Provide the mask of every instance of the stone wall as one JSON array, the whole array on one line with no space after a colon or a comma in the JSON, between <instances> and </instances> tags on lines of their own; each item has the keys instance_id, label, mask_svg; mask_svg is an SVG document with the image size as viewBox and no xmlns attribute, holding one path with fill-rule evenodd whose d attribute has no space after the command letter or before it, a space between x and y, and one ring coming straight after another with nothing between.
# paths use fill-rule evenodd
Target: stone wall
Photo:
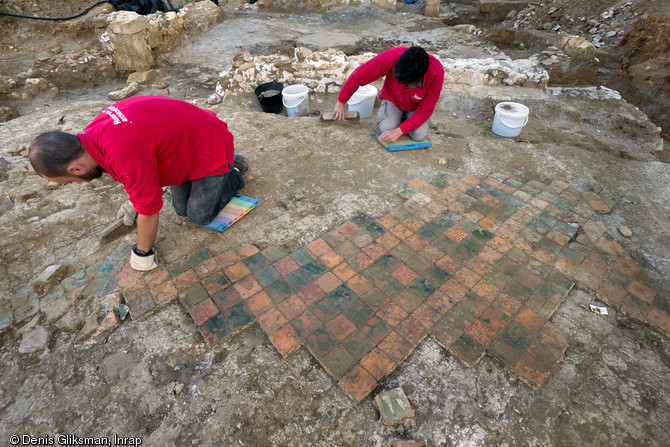
<instances>
[{"instance_id":1,"label":"stone wall","mask_svg":"<svg viewBox=\"0 0 670 447\"><path fill-rule=\"evenodd\" d=\"M146 70L157 65L160 55L174 49L190 34L204 31L225 18L225 14L223 10L210 1L203 1L187 4L178 12L156 13L144 16L130 11L119 11L99 16L94 19L96 30L104 47L113 57L117 70L122 71L129 71Z\"/></svg>"},{"instance_id":2,"label":"stone wall","mask_svg":"<svg viewBox=\"0 0 670 447\"><path fill-rule=\"evenodd\" d=\"M347 56L341 51L330 49L323 51L313 51L305 47L296 48L293 58L279 54L263 56L254 56L249 53L239 54L234 58L232 71L224 71L220 73L215 95L222 99L227 93L252 92L258 85L275 80L285 85L304 84L314 93L337 93L352 71L361 64L374 57L374 53ZM441 62L445 69L445 84L490 85L511 85L545 88L549 78L546 70L541 66L539 61L529 60L498 60L490 59L447 59Z\"/></svg>"}]
</instances>

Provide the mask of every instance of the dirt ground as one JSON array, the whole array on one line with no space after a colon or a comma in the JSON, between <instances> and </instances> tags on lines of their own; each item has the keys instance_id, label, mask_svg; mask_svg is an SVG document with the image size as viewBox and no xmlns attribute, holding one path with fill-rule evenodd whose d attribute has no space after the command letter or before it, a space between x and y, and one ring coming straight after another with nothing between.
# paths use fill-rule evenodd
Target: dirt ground
<instances>
[{"instance_id":1,"label":"dirt ground","mask_svg":"<svg viewBox=\"0 0 670 447\"><path fill-rule=\"evenodd\" d=\"M257 325L208 350L189 315L176 301L140 321L126 321L102 342L78 343L75 335L42 318L39 324L49 329L50 340L44 351L20 356L21 324L0 332L0 444L14 435L138 436L144 445L263 446L386 446L397 440L414 440L424 446L508 445L512 446L667 445L670 434L670 338L614 310L606 317L585 310L598 298L584 290L574 289L551 320L574 338L564 357L541 390L532 390L490 357L471 369L429 337L376 391L402 386L417 414L413 422L395 430L384 425L371 397L356 405L303 347L283 360ZM385 152L370 136L377 128L373 119L333 124L321 124L316 113L333 110L335 94L313 94L310 98L311 117L294 118L263 113L252 92L229 96L222 104L210 107L235 134L236 150L249 159L252 177L243 193L261 200L260 207L222 234L187 223L165 206L156 245L165 263L180 260L201 247L217 251L252 243L260 248L276 244L291 252L360 212L379 217L403 202L397 193L413 177L429 179L445 173L483 177L498 172L523 180L565 181L584 191L593 179L623 199L603 221L629 254L652 272L656 289L667 295L670 290L670 167L657 126L666 130L661 100L646 109L659 112L648 117L642 104L651 92L667 92L667 47L650 63L648 38L641 34L600 50L617 58L628 49L628 67L651 63L647 89L633 88L643 74L606 65L601 71L609 83L621 85L622 100L593 99L587 95L518 87L446 85L434 116L430 151ZM372 47L391 42L419 43L449 57L476 57L494 46L482 37L458 33L442 19L421 17L420 5L399 5L396 15L366 4L322 12L270 13L242 2L219 2L228 14L226 20L165 56L157 70L166 88L146 88L141 94L159 94L187 100L210 96L220 71L229 69L235 54L246 52L261 55L294 45L295 38L327 29L361 35ZM40 177L16 171L0 177L0 198L34 190L36 196L18 201L0 216L0 307L51 264L64 264L70 274L104 259L111 251L133 242L133 233L101 249L96 233L110 223L126 197L122 187L106 176L83 186L71 184L51 191ZM8 154L48 128L77 133L110 102L105 95L124 86L126 76L102 66L99 71L58 70L44 75L62 94L45 93L23 102L0 104L16 107L22 116L0 124L0 155L13 164L26 164L25 158ZM74 59L101 51L87 19L64 23L30 23L0 17L0 75L24 80L26 71L39 69L41 59L68 54ZM527 28L541 27L552 6L563 12L563 30L589 34L581 18L596 18L618 2L561 2L533 5ZM532 116L519 139L503 139L491 133L492 105L508 99L529 105ZM0 10L51 17L70 15L87 7L89 2L33 2L0 0ZM638 15L621 22L625 29L653 30L650 12L669 13L666 1L632 2ZM625 240L616 230L623 223L632 229L633 237ZM443 12L460 6L443 3ZM514 26L508 21L485 26Z\"/></svg>"}]
</instances>

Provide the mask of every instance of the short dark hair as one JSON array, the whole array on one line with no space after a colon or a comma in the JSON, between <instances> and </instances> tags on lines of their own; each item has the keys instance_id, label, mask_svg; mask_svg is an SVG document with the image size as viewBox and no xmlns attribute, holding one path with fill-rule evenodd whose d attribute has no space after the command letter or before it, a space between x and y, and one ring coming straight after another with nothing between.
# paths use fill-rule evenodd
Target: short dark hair
<instances>
[{"instance_id":1,"label":"short dark hair","mask_svg":"<svg viewBox=\"0 0 670 447\"><path fill-rule=\"evenodd\" d=\"M405 85L419 81L424 76L428 69L429 65L429 57L426 51L420 47L413 46L404 51L395 64L393 75L398 82Z\"/></svg>"},{"instance_id":2,"label":"short dark hair","mask_svg":"<svg viewBox=\"0 0 670 447\"><path fill-rule=\"evenodd\" d=\"M32 141L29 150L29 158L32 165L35 170L39 175L53 178L58 177L69 176L67 168L70 163L76 160L84 154L85 150L78 137L75 135L63 132L55 131L41 134Z\"/></svg>"}]
</instances>

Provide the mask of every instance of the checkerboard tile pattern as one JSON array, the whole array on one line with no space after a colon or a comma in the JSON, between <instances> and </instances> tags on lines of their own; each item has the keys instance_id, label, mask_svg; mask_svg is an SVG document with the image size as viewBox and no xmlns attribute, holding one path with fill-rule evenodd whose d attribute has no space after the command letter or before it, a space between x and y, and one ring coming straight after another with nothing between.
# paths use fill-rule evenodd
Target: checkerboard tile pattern
<instances>
[{"instance_id":1,"label":"checkerboard tile pattern","mask_svg":"<svg viewBox=\"0 0 670 447\"><path fill-rule=\"evenodd\" d=\"M616 197L600 188L584 193L559 180L548 185L534 181L523 183L498 174L486 178L442 176L430 182L415 178L401 191L407 202L377 219L362 213L290 254L279 247L244 246L215 255L206 249L198 250L182 262L160 267L146 275L133 271L125 261L127 246L113 253L106 261L63 281L66 293L100 294L120 288L135 320L176 297L194 321L207 344L213 346L257 320L283 357L304 345L356 402L362 400L430 334L466 364L474 365L485 355L493 356L529 385L537 388L545 382L570 342L570 336L548 320L577 282L623 312L670 333L670 309L667 298L658 291L647 272L630 257L606 230L598 213L609 212L616 204ZM12 298L15 319L22 317L31 302L30 293L23 291Z\"/></svg>"},{"instance_id":2,"label":"checkerboard tile pattern","mask_svg":"<svg viewBox=\"0 0 670 447\"><path fill-rule=\"evenodd\" d=\"M440 178L431 183L418 179L410 181L402 193L408 200L396 210L375 219L362 213L290 254L275 246L261 251L250 245L211 258L201 254L190 269L192 282L177 281L176 292L210 346L257 319L278 351L285 356L304 345L356 402L364 398L430 334L468 365L475 365L486 353L496 358L531 386L541 387L567 347L571 338L548 320L576 282L592 290L612 304L639 317L667 314L647 276L607 233L594 206L572 187L559 181L548 185L537 182L522 183L496 174L482 180L472 177Z\"/></svg>"}]
</instances>

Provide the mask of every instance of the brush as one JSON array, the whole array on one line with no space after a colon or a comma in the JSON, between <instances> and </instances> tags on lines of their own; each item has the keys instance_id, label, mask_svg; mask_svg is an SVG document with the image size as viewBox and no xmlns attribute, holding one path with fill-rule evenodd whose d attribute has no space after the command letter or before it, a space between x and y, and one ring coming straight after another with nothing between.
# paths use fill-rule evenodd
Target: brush
<instances>
[{"instance_id":1,"label":"brush","mask_svg":"<svg viewBox=\"0 0 670 447\"><path fill-rule=\"evenodd\" d=\"M124 225L123 218L118 219L98 233L98 235L100 238L100 246L105 245L131 232L135 229L135 223L131 226Z\"/></svg>"}]
</instances>

